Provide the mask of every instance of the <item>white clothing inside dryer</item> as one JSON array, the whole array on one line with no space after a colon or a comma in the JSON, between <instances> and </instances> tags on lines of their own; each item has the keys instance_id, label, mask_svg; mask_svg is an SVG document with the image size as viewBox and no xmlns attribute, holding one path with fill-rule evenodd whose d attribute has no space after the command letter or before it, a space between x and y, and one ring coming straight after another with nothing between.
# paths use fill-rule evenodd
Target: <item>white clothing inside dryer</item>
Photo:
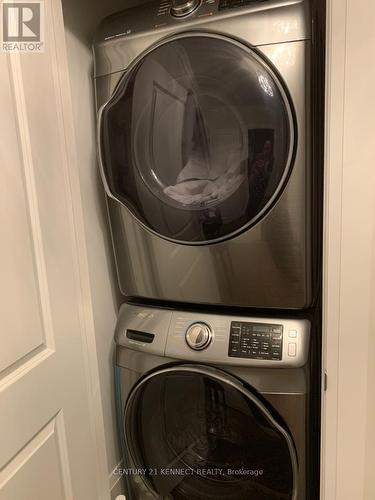
<instances>
[{"instance_id":1,"label":"white clothing inside dryer","mask_svg":"<svg viewBox=\"0 0 375 500\"><path fill-rule=\"evenodd\" d=\"M245 174L238 160L238 155L235 162L232 154L231 158L228 158L226 163L233 164L228 169L226 164L216 165L220 168L210 168L207 163L199 159L192 157L178 175L175 185L169 186L164 189L164 193L174 200L184 205L200 205L216 201L222 201L236 191L245 178Z\"/></svg>"}]
</instances>

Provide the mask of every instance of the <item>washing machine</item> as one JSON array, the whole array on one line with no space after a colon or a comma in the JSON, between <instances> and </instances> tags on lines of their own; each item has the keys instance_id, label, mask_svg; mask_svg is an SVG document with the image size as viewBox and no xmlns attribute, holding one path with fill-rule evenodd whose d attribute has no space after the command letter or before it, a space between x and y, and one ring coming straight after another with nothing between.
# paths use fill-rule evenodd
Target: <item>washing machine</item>
<instances>
[{"instance_id":1,"label":"washing machine","mask_svg":"<svg viewBox=\"0 0 375 500\"><path fill-rule=\"evenodd\" d=\"M309 352L310 322L305 320L222 315L154 308L125 304L121 309L116 329L116 369L118 418L124 459L121 473L125 479L127 500L150 499L181 500L307 500L309 480Z\"/></svg>"},{"instance_id":2,"label":"washing machine","mask_svg":"<svg viewBox=\"0 0 375 500\"><path fill-rule=\"evenodd\" d=\"M143 4L107 18L99 28L94 45L96 98L98 113L98 144L100 168L106 192L120 287L125 297L176 302L275 309L304 309L310 307L315 297L316 255L314 175L311 159L311 103L310 80L311 20L309 3L304 0L162 0Z\"/></svg>"}]
</instances>

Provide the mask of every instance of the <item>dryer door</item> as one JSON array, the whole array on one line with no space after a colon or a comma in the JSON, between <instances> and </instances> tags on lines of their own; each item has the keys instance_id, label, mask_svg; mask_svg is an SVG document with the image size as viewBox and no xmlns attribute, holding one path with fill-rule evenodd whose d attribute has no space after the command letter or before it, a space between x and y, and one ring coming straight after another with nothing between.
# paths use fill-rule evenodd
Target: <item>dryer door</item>
<instances>
[{"instance_id":1,"label":"dryer door","mask_svg":"<svg viewBox=\"0 0 375 500\"><path fill-rule=\"evenodd\" d=\"M176 365L153 372L141 379L130 394L125 409L124 422L127 450L135 469L143 469L143 482L148 491L157 499L174 500L295 500L297 496L297 458L292 438L279 419L275 417L256 393L237 379L220 370L204 366L188 365Z\"/></svg>"},{"instance_id":2,"label":"dryer door","mask_svg":"<svg viewBox=\"0 0 375 500\"><path fill-rule=\"evenodd\" d=\"M99 145L103 176L109 194L126 206L143 225L155 233L170 240L191 244L203 244L228 239L259 221L275 203L286 182L292 165L296 134L292 106L280 77L268 62L254 49L224 36L202 33L190 33L169 38L154 46L135 62L122 78L111 100L100 109L99 126Z\"/></svg>"}]
</instances>

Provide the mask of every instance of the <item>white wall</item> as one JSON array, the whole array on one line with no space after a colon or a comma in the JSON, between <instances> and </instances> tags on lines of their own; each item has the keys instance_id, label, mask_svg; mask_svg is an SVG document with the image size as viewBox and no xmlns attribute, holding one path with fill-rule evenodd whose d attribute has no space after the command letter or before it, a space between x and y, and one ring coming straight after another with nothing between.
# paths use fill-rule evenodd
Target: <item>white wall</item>
<instances>
[{"instance_id":1,"label":"white wall","mask_svg":"<svg viewBox=\"0 0 375 500\"><path fill-rule=\"evenodd\" d=\"M328 388L324 400L322 456L322 491L324 500L373 500L375 496L375 346L375 94L374 90L375 74L374 54L375 48L375 3L371 0L328 0L327 93L327 130L325 206L324 277L324 335L325 341L324 362L328 375Z\"/></svg>"},{"instance_id":2,"label":"white wall","mask_svg":"<svg viewBox=\"0 0 375 500\"><path fill-rule=\"evenodd\" d=\"M93 68L91 45L97 24L107 15L131 5L131 1L126 2L118 0L95 1L91 0L63 0L64 21L69 65L77 150L86 236L87 242L90 279L99 367L99 371L105 430L109 479L111 489L116 479L111 473L120 461L115 418L113 379L113 355L114 349L113 336L118 306L121 300L118 289L107 222L104 193L98 173L96 161L94 97L92 76Z\"/></svg>"}]
</instances>

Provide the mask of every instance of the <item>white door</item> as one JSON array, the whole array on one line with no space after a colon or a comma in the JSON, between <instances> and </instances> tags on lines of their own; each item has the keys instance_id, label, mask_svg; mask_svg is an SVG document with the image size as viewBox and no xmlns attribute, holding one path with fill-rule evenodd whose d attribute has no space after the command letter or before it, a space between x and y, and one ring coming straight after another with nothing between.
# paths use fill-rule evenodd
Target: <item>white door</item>
<instances>
[{"instance_id":1,"label":"white door","mask_svg":"<svg viewBox=\"0 0 375 500\"><path fill-rule=\"evenodd\" d=\"M86 500L109 498L101 415L98 401L100 397L95 362L96 355L91 322L85 254L74 151L62 15L59 1L49 0L45 2L46 16L46 35L45 52L41 54L0 54L0 318L0 500L58 500L67 499Z\"/></svg>"}]
</instances>

